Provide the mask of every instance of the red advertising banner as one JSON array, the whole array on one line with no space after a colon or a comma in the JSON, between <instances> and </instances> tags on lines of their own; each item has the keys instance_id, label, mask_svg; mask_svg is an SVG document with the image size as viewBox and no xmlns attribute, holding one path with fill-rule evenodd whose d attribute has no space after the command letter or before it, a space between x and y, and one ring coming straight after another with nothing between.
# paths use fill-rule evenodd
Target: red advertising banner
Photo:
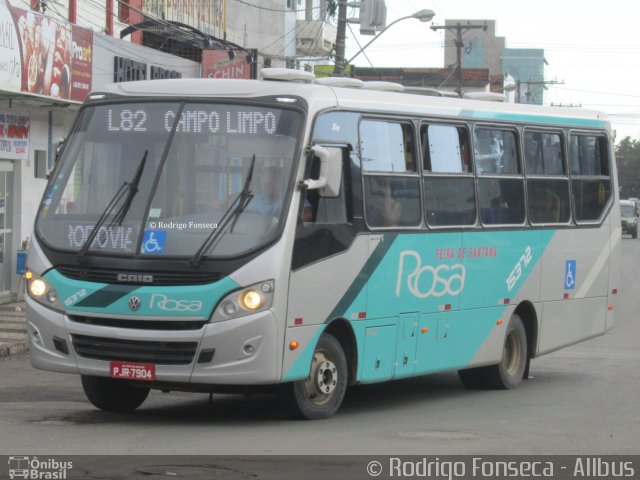
<instances>
[{"instance_id":1,"label":"red advertising banner","mask_svg":"<svg viewBox=\"0 0 640 480\"><path fill-rule=\"evenodd\" d=\"M202 78L240 78L249 79L256 78L256 72L255 61L258 53L254 50L249 51L243 50L203 50L202 55Z\"/></svg>"},{"instance_id":2,"label":"red advertising banner","mask_svg":"<svg viewBox=\"0 0 640 480\"><path fill-rule=\"evenodd\" d=\"M69 23L53 19L32 11L27 11L13 7L12 11L14 23L17 27L20 45L22 68L22 92L76 101L83 101L92 88L92 56L93 32L73 25Z\"/></svg>"}]
</instances>

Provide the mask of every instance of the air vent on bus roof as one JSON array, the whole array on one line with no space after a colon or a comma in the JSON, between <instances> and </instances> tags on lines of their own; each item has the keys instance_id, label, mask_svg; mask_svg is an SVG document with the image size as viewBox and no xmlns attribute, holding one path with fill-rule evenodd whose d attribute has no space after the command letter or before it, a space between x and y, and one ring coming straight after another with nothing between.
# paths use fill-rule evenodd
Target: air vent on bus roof
<instances>
[{"instance_id":1,"label":"air vent on bus roof","mask_svg":"<svg viewBox=\"0 0 640 480\"><path fill-rule=\"evenodd\" d=\"M372 90L386 91L403 92L404 90L404 86L398 83L381 81L369 81L363 83L363 89Z\"/></svg>"},{"instance_id":2,"label":"air vent on bus roof","mask_svg":"<svg viewBox=\"0 0 640 480\"><path fill-rule=\"evenodd\" d=\"M280 68L263 68L260 72L261 78L264 80L283 81L305 83L312 83L316 77L313 73L299 70Z\"/></svg>"},{"instance_id":3,"label":"air vent on bus roof","mask_svg":"<svg viewBox=\"0 0 640 480\"><path fill-rule=\"evenodd\" d=\"M409 86L405 86L405 93L420 95L429 96L449 97L453 97L458 98L458 93L451 91L440 90L432 88L424 87Z\"/></svg>"},{"instance_id":4,"label":"air vent on bus roof","mask_svg":"<svg viewBox=\"0 0 640 480\"><path fill-rule=\"evenodd\" d=\"M463 95L463 99L482 100L487 101L502 102L506 102L506 97L504 94L492 92L468 92Z\"/></svg>"},{"instance_id":5,"label":"air vent on bus roof","mask_svg":"<svg viewBox=\"0 0 640 480\"><path fill-rule=\"evenodd\" d=\"M362 88L364 83L362 80L357 79L349 77L323 77L321 78L316 78L314 83L322 85L335 87L358 88Z\"/></svg>"}]
</instances>

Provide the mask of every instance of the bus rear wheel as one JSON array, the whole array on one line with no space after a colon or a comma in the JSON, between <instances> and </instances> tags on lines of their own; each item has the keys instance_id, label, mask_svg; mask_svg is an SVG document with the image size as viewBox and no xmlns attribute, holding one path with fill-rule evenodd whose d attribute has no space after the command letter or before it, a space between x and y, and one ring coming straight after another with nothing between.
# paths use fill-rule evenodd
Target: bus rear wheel
<instances>
[{"instance_id":1,"label":"bus rear wheel","mask_svg":"<svg viewBox=\"0 0 640 480\"><path fill-rule=\"evenodd\" d=\"M517 314L513 314L507 327L501 362L495 365L462 370L458 371L459 376L465 387L472 389L484 388L497 389L516 389L523 380L528 361L528 346L526 331L522 320Z\"/></svg>"},{"instance_id":2,"label":"bus rear wheel","mask_svg":"<svg viewBox=\"0 0 640 480\"><path fill-rule=\"evenodd\" d=\"M342 403L347 389L348 374L346 357L340 343L331 334L323 334L319 340L313 355L310 373L307 379L281 385L280 399L286 411L292 418L301 419L323 419L332 416L338 409Z\"/></svg>"},{"instance_id":3,"label":"bus rear wheel","mask_svg":"<svg viewBox=\"0 0 640 480\"><path fill-rule=\"evenodd\" d=\"M129 381L103 377L87 376L83 375L81 378L83 389L90 402L96 407L106 411L122 413L132 412L144 402L149 393L149 389L141 387L133 387Z\"/></svg>"},{"instance_id":4,"label":"bus rear wheel","mask_svg":"<svg viewBox=\"0 0 640 480\"><path fill-rule=\"evenodd\" d=\"M487 368L484 374L488 388L496 389L514 389L518 387L522 381L527 364L528 354L526 329L519 315L513 314L510 320L507 329L501 362Z\"/></svg>"}]
</instances>

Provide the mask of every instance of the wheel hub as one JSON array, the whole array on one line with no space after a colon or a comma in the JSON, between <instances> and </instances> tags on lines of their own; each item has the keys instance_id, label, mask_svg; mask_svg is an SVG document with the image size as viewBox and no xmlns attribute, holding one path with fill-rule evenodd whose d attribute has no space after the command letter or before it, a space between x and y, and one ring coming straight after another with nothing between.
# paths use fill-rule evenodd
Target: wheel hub
<instances>
[{"instance_id":1,"label":"wheel hub","mask_svg":"<svg viewBox=\"0 0 640 480\"><path fill-rule=\"evenodd\" d=\"M339 381L338 370L334 362L330 360L324 351L319 351L314 354L311 372L305 383L305 390L307 398L316 405L320 406L327 403L331 399Z\"/></svg>"},{"instance_id":2,"label":"wheel hub","mask_svg":"<svg viewBox=\"0 0 640 480\"><path fill-rule=\"evenodd\" d=\"M521 345L521 337L517 330L512 330L508 333L505 345L504 354L506 370L510 375L514 375L520 367L522 350Z\"/></svg>"},{"instance_id":3,"label":"wheel hub","mask_svg":"<svg viewBox=\"0 0 640 480\"><path fill-rule=\"evenodd\" d=\"M315 380L317 389L324 394L330 394L336 388L338 376L337 375L337 369L334 363L328 360L325 360L317 367Z\"/></svg>"}]
</instances>

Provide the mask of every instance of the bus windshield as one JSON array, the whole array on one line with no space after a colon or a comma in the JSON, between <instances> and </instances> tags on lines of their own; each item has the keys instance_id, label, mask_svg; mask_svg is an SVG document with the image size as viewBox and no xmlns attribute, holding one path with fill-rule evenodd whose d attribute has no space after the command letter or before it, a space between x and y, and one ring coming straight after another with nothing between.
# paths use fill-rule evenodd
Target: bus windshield
<instances>
[{"instance_id":1,"label":"bus windshield","mask_svg":"<svg viewBox=\"0 0 640 480\"><path fill-rule=\"evenodd\" d=\"M246 206L219 235L215 245L204 254L215 256L232 256L251 250L273 239L287 202L298 133L302 122L298 112L261 106L202 103L151 102L102 105L84 108L64 148L56 176L48 185L35 227L42 239L53 248L86 254L105 253L124 255L191 257L203 245L242 191L250 166L254 164L249 190L252 195Z\"/></svg>"}]
</instances>

